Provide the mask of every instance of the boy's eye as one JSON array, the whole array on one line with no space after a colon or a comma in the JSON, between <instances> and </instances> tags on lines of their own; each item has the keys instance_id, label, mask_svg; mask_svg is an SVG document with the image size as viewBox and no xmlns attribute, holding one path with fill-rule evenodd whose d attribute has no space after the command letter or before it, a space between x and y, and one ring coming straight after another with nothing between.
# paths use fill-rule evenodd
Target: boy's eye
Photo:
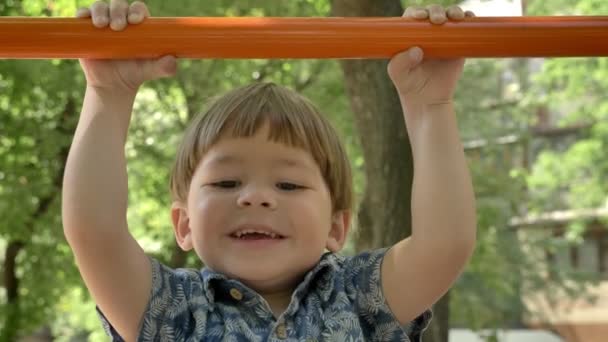
<instances>
[{"instance_id":1,"label":"boy's eye","mask_svg":"<svg viewBox=\"0 0 608 342\"><path fill-rule=\"evenodd\" d=\"M277 183L277 187L282 190L286 190L291 191L303 188L303 187L296 184L291 183L287 182L279 182L281 183Z\"/></svg>"},{"instance_id":2,"label":"boy's eye","mask_svg":"<svg viewBox=\"0 0 608 342\"><path fill-rule=\"evenodd\" d=\"M215 187L224 188L226 189L233 188L239 185L240 183L239 181L228 180L224 181L221 181L210 184Z\"/></svg>"}]
</instances>

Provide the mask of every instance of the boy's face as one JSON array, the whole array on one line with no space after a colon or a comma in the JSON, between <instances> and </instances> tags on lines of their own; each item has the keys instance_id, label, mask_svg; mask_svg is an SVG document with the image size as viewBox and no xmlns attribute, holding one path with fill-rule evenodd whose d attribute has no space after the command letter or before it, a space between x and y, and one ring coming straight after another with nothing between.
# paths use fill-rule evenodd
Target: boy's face
<instances>
[{"instance_id":1,"label":"boy's face","mask_svg":"<svg viewBox=\"0 0 608 342\"><path fill-rule=\"evenodd\" d=\"M343 245L350 217L347 211L332 213L330 194L318 166L311 155L306 151L268 140L268 128L265 124L254 136L247 138L223 137L204 155L192 179L186 206L174 205L172 214L178 242L184 250L193 248L206 265L215 270L241 280L256 290L269 291L291 287L298 283L302 275L316 264L324 250L338 251Z\"/></svg>"}]
</instances>

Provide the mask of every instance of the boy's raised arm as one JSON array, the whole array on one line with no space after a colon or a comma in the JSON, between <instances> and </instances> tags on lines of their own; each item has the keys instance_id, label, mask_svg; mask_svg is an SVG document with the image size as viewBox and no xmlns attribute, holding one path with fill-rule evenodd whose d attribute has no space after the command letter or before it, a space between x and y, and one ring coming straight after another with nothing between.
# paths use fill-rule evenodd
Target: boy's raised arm
<instances>
[{"instance_id":1,"label":"boy's raised arm","mask_svg":"<svg viewBox=\"0 0 608 342\"><path fill-rule=\"evenodd\" d=\"M175 71L175 60L170 57L155 61L140 61L80 60L81 65L87 79L87 86L82 111L67 161L64 177L62 199L62 216L65 236L74 252L79 270L96 303L117 332L127 341L134 341L139 330L140 322L149 299L151 287L151 266L148 258L128 230L126 217L127 205L127 172L124 148L134 100L139 86L146 80L172 75ZM116 30L121 30L129 23L133 24L141 21L148 14L144 4L129 7L125 0L113 0L110 5L99 1L92 5L90 9L79 10L78 17L93 17L93 23L100 28L110 25ZM139 20L130 20L134 13L139 15ZM127 13L131 15L127 21Z\"/></svg>"},{"instance_id":2,"label":"boy's raised arm","mask_svg":"<svg viewBox=\"0 0 608 342\"><path fill-rule=\"evenodd\" d=\"M461 273L472 254L476 239L476 223L474 194L462 144L460 140L452 99L456 84L462 72L464 60L423 60L423 52L416 47L394 57L389 64L388 72L399 93L412 150L414 163L414 178L412 188L412 236L394 245L385 256L382 266L382 288L389 306L402 324L409 322L431 306L450 288ZM433 23L442 23L448 18L461 19L466 15L459 7L450 7L447 11L438 5L426 8L408 9L405 14L419 18L430 17Z\"/></svg>"},{"instance_id":3,"label":"boy's raised arm","mask_svg":"<svg viewBox=\"0 0 608 342\"><path fill-rule=\"evenodd\" d=\"M151 267L146 255L128 231L126 219L127 181L124 147L125 134L134 95L113 94L87 87L85 99L80 119L67 161L64 179L62 212L65 235L74 253L80 273L96 303L117 331L128 341L135 340L139 322L148 300L151 286Z\"/></svg>"}]
</instances>

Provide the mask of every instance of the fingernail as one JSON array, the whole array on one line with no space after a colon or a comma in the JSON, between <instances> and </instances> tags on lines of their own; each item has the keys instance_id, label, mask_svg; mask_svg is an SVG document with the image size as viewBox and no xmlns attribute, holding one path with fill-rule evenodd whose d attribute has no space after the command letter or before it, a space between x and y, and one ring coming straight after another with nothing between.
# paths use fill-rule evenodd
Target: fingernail
<instances>
[{"instance_id":1,"label":"fingernail","mask_svg":"<svg viewBox=\"0 0 608 342\"><path fill-rule=\"evenodd\" d=\"M121 17L121 19L116 19L112 21L111 25L113 29L119 29L123 27L124 25L124 21Z\"/></svg>"},{"instance_id":2,"label":"fingernail","mask_svg":"<svg viewBox=\"0 0 608 342\"><path fill-rule=\"evenodd\" d=\"M418 62L419 61L420 61L422 57L422 53L421 49L417 47L414 47L410 49L409 53L412 59Z\"/></svg>"},{"instance_id":3,"label":"fingernail","mask_svg":"<svg viewBox=\"0 0 608 342\"><path fill-rule=\"evenodd\" d=\"M95 24L99 26L103 26L107 25L107 17L95 17L93 20Z\"/></svg>"},{"instance_id":4,"label":"fingernail","mask_svg":"<svg viewBox=\"0 0 608 342\"><path fill-rule=\"evenodd\" d=\"M137 21L141 20L142 17L141 16L139 13L134 13L129 15L129 19L132 21Z\"/></svg>"},{"instance_id":5,"label":"fingernail","mask_svg":"<svg viewBox=\"0 0 608 342\"><path fill-rule=\"evenodd\" d=\"M440 15L434 15L431 17L431 21L434 23L440 24L445 22L448 19L444 16Z\"/></svg>"}]
</instances>

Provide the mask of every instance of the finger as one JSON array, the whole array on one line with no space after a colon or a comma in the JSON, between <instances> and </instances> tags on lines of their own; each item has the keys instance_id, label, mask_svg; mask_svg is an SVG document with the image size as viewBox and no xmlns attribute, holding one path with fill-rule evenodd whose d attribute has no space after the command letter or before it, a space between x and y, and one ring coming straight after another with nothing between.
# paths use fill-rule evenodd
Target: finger
<instances>
[{"instance_id":1,"label":"finger","mask_svg":"<svg viewBox=\"0 0 608 342\"><path fill-rule=\"evenodd\" d=\"M415 9L414 14L414 18L419 19L426 19L429 17L429 13L426 8L419 6L418 5Z\"/></svg>"},{"instance_id":2,"label":"finger","mask_svg":"<svg viewBox=\"0 0 608 342\"><path fill-rule=\"evenodd\" d=\"M425 8L418 6L411 6L407 8L406 7L405 13L404 11L403 17L407 17L417 19L425 19L428 17L428 13Z\"/></svg>"},{"instance_id":3,"label":"finger","mask_svg":"<svg viewBox=\"0 0 608 342\"><path fill-rule=\"evenodd\" d=\"M465 17L469 18L471 17L475 17L476 15L475 16L474 12L468 10L466 11L465 12Z\"/></svg>"},{"instance_id":4,"label":"finger","mask_svg":"<svg viewBox=\"0 0 608 342\"><path fill-rule=\"evenodd\" d=\"M150 14L146 4L140 1L136 1L131 4L129 8L128 21L131 24L138 24L142 22L146 18L150 16Z\"/></svg>"},{"instance_id":5,"label":"finger","mask_svg":"<svg viewBox=\"0 0 608 342\"><path fill-rule=\"evenodd\" d=\"M419 47L415 46L411 48L408 51L409 58L412 63L412 67L415 66L420 63L423 59L424 55L423 50Z\"/></svg>"},{"instance_id":6,"label":"finger","mask_svg":"<svg viewBox=\"0 0 608 342\"><path fill-rule=\"evenodd\" d=\"M411 6L407 8L406 7L405 13L404 11L403 17L407 17L417 19L426 19L428 18L428 14L427 10L423 7L419 6Z\"/></svg>"},{"instance_id":7,"label":"finger","mask_svg":"<svg viewBox=\"0 0 608 342\"><path fill-rule=\"evenodd\" d=\"M168 55L154 61L149 61L144 65L144 69L143 71L145 80L152 80L165 77L169 77L175 75L177 70L177 61L175 57Z\"/></svg>"},{"instance_id":8,"label":"finger","mask_svg":"<svg viewBox=\"0 0 608 342\"><path fill-rule=\"evenodd\" d=\"M90 9L85 7L86 8L79 8L76 13L76 18L87 18L91 17L91 11Z\"/></svg>"},{"instance_id":9,"label":"finger","mask_svg":"<svg viewBox=\"0 0 608 342\"><path fill-rule=\"evenodd\" d=\"M110 23L109 12L109 7L107 3L103 1L97 1L91 5L91 13L93 25L99 28L106 27Z\"/></svg>"},{"instance_id":10,"label":"finger","mask_svg":"<svg viewBox=\"0 0 608 342\"><path fill-rule=\"evenodd\" d=\"M407 7L402 16L403 17L413 17L413 12L415 11L415 7L410 7L412 6L408 7Z\"/></svg>"},{"instance_id":11,"label":"finger","mask_svg":"<svg viewBox=\"0 0 608 342\"><path fill-rule=\"evenodd\" d=\"M400 52L391 59L388 65L388 70L389 76L393 77L407 72L417 66L422 61L424 54L421 48L417 47L413 47L405 51Z\"/></svg>"},{"instance_id":12,"label":"finger","mask_svg":"<svg viewBox=\"0 0 608 342\"><path fill-rule=\"evenodd\" d=\"M111 0L110 7L110 26L113 30L118 31L124 29L127 25L127 17L129 6L127 0Z\"/></svg>"},{"instance_id":13,"label":"finger","mask_svg":"<svg viewBox=\"0 0 608 342\"><path fill-rule=\"evenodd\" d=\"M457 5L453 5L448 7L446 11L448 19L455 20L459 21L460 20L464 19L465 15L464 11L458 6Z\"/></svg>"},{"instance_id":14,"label":"finger","mask_svg":"<svg viewBox=\"0 0 608 342\"><path fill-rule=\"evenodd\" d=\"M429 13L429 16L431 23L436 24L442 24L446 22L447 20L446 12L444 8L440 5L430 5L426 7Z\"/></svg>"}]
</instances>

